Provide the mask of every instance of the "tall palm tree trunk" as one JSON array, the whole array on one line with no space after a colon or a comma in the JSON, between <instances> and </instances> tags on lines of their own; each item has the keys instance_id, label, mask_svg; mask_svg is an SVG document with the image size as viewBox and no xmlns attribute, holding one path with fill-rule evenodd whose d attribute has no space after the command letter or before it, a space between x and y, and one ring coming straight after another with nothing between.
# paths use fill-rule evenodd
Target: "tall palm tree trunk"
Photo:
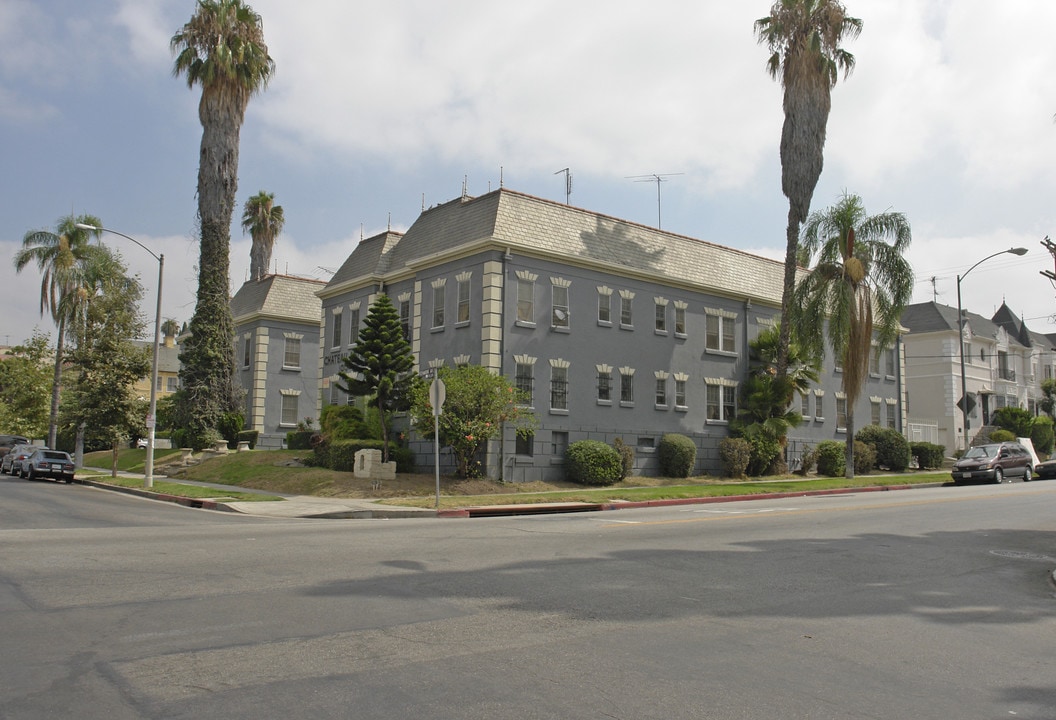
<instances>
[{"instance_id":1,"label":"tall palm tree trunk","mask_svg":"<svg viewBox=\"0 0 1056 720\"><path fill-rule=\"evenodd\" d=\"M846 428L847 435L845 455L845 479L854 479L854 443L855 427L853 407L848 400Z\"/></svg>"},{"instance_id":2,"label":"tall palm tree trunk","mask_svg":"<svg viewBox=\"0 0 1056 720\"><path fill-rule=\"evenodd\" d=\"M787 374L791 328L792 323L786 320L790 315L790 308L795 289L800 226L803 219L794 204L790 202L786 232L786 254L784 264L782 299L782 321L780 325L778 352L775 367L777 378L784 379Z\"/></svg>"},{"instance_id":3,"label":"tall palm tree trunk","mask_svg":"<svg viewBox=\"0 0 1056 720\"><path fill-rule=\"evenodd\" d=\"M51 403L47 444L48 448L55 448L57 439L57 429L62 377L63 355L63 345L65 330L65 316L60 316L58 326L58 339L56 345Z\"/></svg>"}]
</instances>

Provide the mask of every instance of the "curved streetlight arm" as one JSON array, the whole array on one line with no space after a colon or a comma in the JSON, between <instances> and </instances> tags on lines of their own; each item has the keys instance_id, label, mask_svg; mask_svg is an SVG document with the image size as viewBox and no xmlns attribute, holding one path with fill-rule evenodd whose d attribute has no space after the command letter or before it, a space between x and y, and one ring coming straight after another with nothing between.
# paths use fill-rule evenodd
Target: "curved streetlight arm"
<instances>
[{"instance_id":1,"label":"curved streetlight arm","mask_svg":"<svg viewBox=\"0 0 1056 720\"><path fill-rule=\"evenodd\" d=\"M147 252L161 263L163 258L139 241L132 237L123 233L107 228L77 222L74 226L80 229L98 231L111 233L125 238L137 245Z\"/></svg>"},{"instance_id":2,"label":"curved streetlight arm","mask_svg":"<svg viewBox=\"0 0 1056 720\"><path fill-rule=\"evenodd\" d=\"M164 255L156 253L133 237L111 229L76 222L75 227L81 229L112 233L127 239L147 252L159 262L158 278L157 299L155 322L150 389L150 397L148 415L146 421L148 436L147 450L144 468L144 487L149 488L153 487L153 476L158 375L161 326L163 274L164 268Z\"/></svg>"}]
</instances>

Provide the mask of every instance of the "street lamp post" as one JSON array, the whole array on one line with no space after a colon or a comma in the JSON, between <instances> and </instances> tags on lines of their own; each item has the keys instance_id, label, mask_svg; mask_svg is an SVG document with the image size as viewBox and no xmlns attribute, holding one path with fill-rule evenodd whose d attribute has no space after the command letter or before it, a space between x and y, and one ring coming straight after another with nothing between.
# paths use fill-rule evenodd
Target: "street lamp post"
<instances>
[{"instance_id":1,"label":"street lamp post","mask_svg":"<svg viewBox=\"0 0 1056 720\"><path fill-rule=\"evenodd\" d=\"M149 408L146 423L148 435L148 440L144 470L144 487L149 488L153 487L153 475L157 397L158 369L160 340L164 255L157 254L134 238L123 233L107 228L79 223L75 226L81 229L108 232L126 238L147 252L159 262L157 296L150 390Z\"/></svg>"},{"instance_id":2,"label":"street lamp post","mask_svg":"<svg viewBox=\"0 0 1056 720\"><path fill-rule=\"evenodd\" d=\"M1021 256L1027 253L1029 249L1020 247L1001 251L990 255L977 262L962 274L957 276L957 308L959 336L960 378L962 395L961 400L961 407L963 418L963 436L964 446L967 447L970 422L968 415L969 411L966 387L966 376L964 350L964 333L965 323L961 303L961 282L974 268L986 261L1003 254L1012 254Z\"/></svg>"}]
</instances>

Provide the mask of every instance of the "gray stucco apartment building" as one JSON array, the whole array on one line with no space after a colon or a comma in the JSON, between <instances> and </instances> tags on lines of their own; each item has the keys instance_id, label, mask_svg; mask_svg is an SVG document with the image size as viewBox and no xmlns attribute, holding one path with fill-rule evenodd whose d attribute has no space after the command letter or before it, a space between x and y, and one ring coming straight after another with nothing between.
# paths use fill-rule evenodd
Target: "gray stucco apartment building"
<instances>
[{"instance_id":1,"label":"gray stucco apartment building","mask_svg":"<svg viewBox=\"0 0 1056 720\"><path fill-rule=\"evenodd\" d=\"M318 291L322 316L319 404L348 402L336 385L341 359L355 343L360 325L377 294L386 292L401 315L421 374L427 375L444 365L479 364L505 376L529 393L539 425L531 442L519 440L511 429L488 449L487 476L512 481L562 478L564 449L572 442L589 438L611 443L618 437L635 448L637 474L657 472L656 448L664 433L681 433L693 439L698 448L697 472L721 472L717 446L737 408L739 387L748 370L748 342L779 318L783 265L778 261L503 189L478 197L464 196L424 211L405 233L387 232L362 240L326 286ZM845 440L846 401L840 390L840 376L829 360L818 388L796 399L807 420L790 434L791 458L822 439ZM879 353L856 408L857 427L873 422L903 429L901 354L897 347ZM410 434L422 467L432 467L432 443Z\"/></svg>"}]
</instances>

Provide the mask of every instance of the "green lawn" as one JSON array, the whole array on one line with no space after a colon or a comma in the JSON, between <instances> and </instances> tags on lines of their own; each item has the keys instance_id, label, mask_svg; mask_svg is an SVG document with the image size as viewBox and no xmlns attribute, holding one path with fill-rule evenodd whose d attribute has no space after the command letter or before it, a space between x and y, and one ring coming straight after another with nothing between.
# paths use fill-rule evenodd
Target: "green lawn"
<instances>
[{"instance_id":1,"label":"green lawn","mask_svg":"<svg viewBox=\"0 0 1056 720\"><path fill-rule=\"evenodd\" d=\"M173 462L180 459L179 450L158 450L155 455L155 492L199 498L232 497L233 492L179 483L180 478L287 494L373 499L388 504L430 508L435 506L435 476L430 473L400 474L376 488L367 480L355 478L352 473L305 466L300 462L310 451L256 451L227 454L183 469ZM685 479L634 477L607 488L586 488L568 483L500 483L483 480L463 480L441 477L441 508L452 508L504 504L566 502L600 503L624 501L629 502L770 493L800 492L855 487L937 483L949 481L948 470L890 475L865 475L850 481L843 478L802 478L791 476L742 482L708 476ZM119 469L142 474L145 451L132 449L119 451ZM86 466L110 468L110 452L86 454ZM117 479L125 487L142 487L142 478ZM257 494L239 493L238 500L278 499ZM92 478L102 482L113 481L107 476Z\"/></svg>"}]
</instances>

